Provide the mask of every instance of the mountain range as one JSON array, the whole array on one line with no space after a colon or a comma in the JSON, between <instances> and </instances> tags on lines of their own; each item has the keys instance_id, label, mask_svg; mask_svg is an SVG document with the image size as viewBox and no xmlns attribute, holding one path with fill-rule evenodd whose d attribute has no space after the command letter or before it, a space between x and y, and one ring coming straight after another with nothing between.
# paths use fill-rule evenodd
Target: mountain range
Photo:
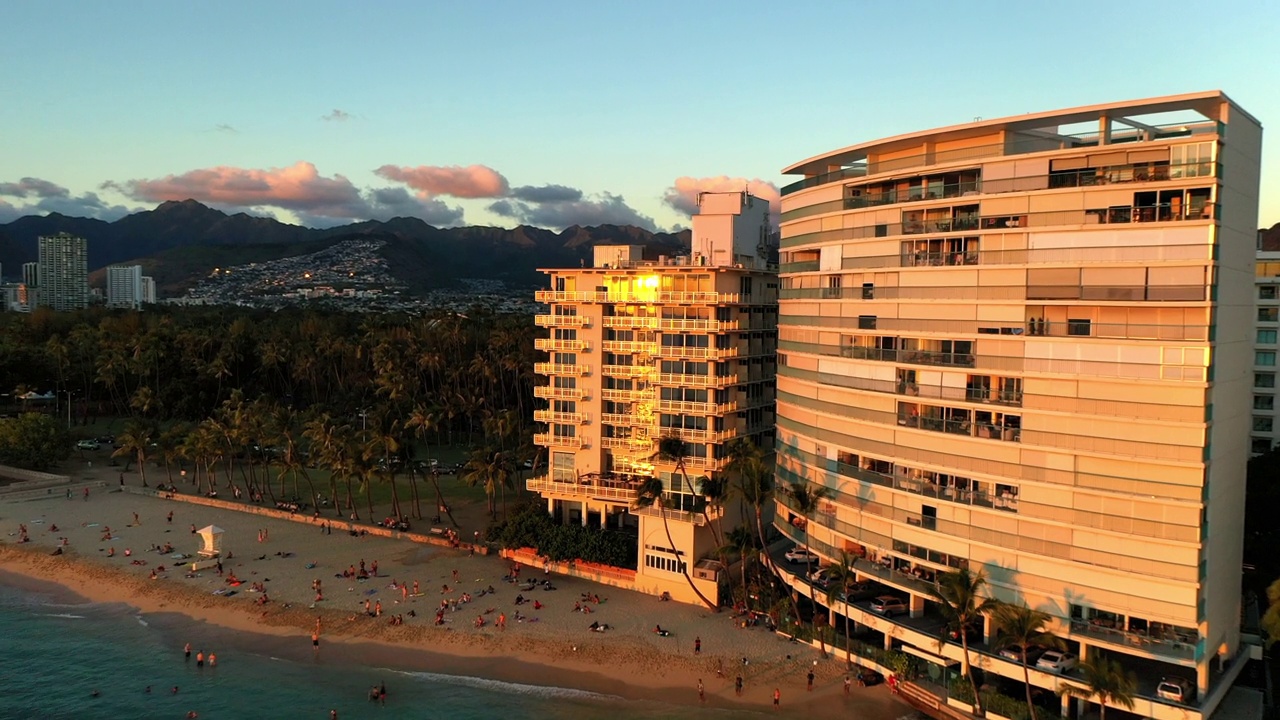
<instances>
[{"instance_id":1,"label":"mountain range","mask_svg":"<svg viewBox=\"0 0 1280 720\"><path fill-rule=\"evenodd\" d=\"M400 217L385 221L367 221L323 229L313 229L240 213L230 215L190 199L164 202L153 210L134 213L113 222L56 214L23 217L0 226L0 264L10 278L18 275L22 263L37 260L37 237L64 232L87 238L90 271L92 284L101 284L102 267L122 263L143 265L143 273L153 276L162 295L178 294L214 268L264 261L314 252L347 239L373 239L386 241L381 251L398 279L415 292L456 286L460 279L495 279L517 286L543 284L546 278L536 269L548 267L574 267L591 260L591 248L599 244L641 244L654 254L688 252L691 232L657 233L630 225L571 226L560 232L525 225L509 229L483 226L436 228L416 218Z\"/></svg>"}]
</instances>

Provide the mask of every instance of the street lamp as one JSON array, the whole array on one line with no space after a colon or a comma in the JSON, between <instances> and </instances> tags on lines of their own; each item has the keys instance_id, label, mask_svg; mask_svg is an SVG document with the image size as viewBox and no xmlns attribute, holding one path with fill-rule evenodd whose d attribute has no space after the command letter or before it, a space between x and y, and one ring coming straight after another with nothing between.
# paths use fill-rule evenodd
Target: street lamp
<instances>
[{"instance_id":1,"label":"street lamp","mask_svg":"<svg viewBox=\"0 0 1280 720\"><path fill-rule=\"evenodd\" d=\"M59 391L59 396L65 394L67 397L66 406L67 404L67 427L69 431L72 426L71 419L72 391L68 390Z\"/></svg>"}]
</instances>

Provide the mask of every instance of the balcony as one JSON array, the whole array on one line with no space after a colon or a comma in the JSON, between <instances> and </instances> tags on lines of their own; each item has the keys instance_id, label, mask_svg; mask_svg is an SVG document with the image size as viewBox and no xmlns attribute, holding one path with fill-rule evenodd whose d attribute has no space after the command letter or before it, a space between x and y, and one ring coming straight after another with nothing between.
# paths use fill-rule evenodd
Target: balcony
<instances>
[{"instance_id":1,"label":"balcony","mask_svg":"<svg viewBox=\"0 0 1280 720\"><path fill-rule=\"evenodd\" d=\"M722 415L734 412L740 408L737 401L724 403L676 401L658 399L658 412L662 413L696 415Z\"/></svg>"},{"instance_id":2,"label":"balcony","mask_svg":"<svg viewBox=\"0 0 1280 720\"><path fill-rule=\"evenodd\" d=\"M589 393L587 388L574 388L557 387L550 385L534 387L534 396L541 399L582 400L588 397Z\"/></svg>"},{"instance_id":3,"label":"balcony","mask_svg":"<svg viewBox=\"0 0 1280 720\"><path fill-rule=\"evenodd\" d=\"M839 348L841 357L935 366L972 368L975 364L974 355L967 353L955 353L921 350L908 350L886 349L857 346L842 346Z\"/></svg>"},{"instance_id":4,"label":"balcony","mask_svg":"<svg viewBox=\"0 0 1280 720\"><path fill-rule=\"evenodd\" d=\"M647 377L656 371L652 365L603 365L601 371L604 375L608 376L624 378L642 378Z\"/></svg>"},{"instance_id":5,"label":"balcony","mask_svg":"<svg viewBox=\"0 0 1280 720\"><path fill-rule=\"evenodd\" d=\"M557 412L550 410L534 410L534 420L537 422L563 424L580 425L589 423L589 418L588 414L579 412Z\"/></svg>"},{"instance_id":6,"label":"balcony","mask_svg":"<svg viewBox=\"0 0 1280 720\"><path fill-rule=\"evenodd\" d=\"M738 384L740 380L739 374L731 374L726 376L659 373L653 381L656 385L674 387L723 387Z\"/></svg>"},{"instance_id":7,"label":"balcony","mask_svg":"<svg viewBox=\"0 0 1280 720\"><path fill-rule=\"evenodd\" d=\"M584 328L590 325L590 316L580 315L540 314L535 316L535 325L541 327L563 327Z\"/></svg>"},{"instance_id":8,"label":"balcony","mask_svg":"<svg viewBox=\"0 0 1280 720\"><path fill-rule=\"evenodd\" d=\"M701 444L726 442L737 436L737 430L688 429L682 428L661 427L658 432L663 436L675 436L687 442Z\"/></svg>"},{"instance_id":9,"label":"balcony","mask_svg":"<svg viewBox=\"0 0 1280 720\"><path fill-rule=\"evenodd\" d=\"M1086 621L1073 619L1070 624L1070 635L1105 642L1128 650L1139 649L1158 655L1162 655L1179 660L1195 660L1195 639L1191 637L1170 632L1163 635L1155 635L1148 632L1137 632L1110 627L1098 621Z\"/></svg>"},{"instance_id":10,"label":"balcony","mask_svg":"<svg viewBox=\"0 0 1280 720\"><path fill-rule=\"evenodd\" d=\"M660 347L658 353L660 357L675 359L707 359L716 360L736 357L741 354L737 347L727 348L676 346L664 346Z\"/></svg>"},{"instance_id":11,"label":"balcony","mask_svg":"<svg viewBox=\"0 0 1280 720\"><path fill-rule=\"evenodd\" d=\"M621 438L617 437L602 437L600 441L602 448L611 449L637 451L643 451L647 452L651 450L653 445L653 439L646 437Z\"/></svg>"},{"instance_id":12,"label":"balcony","mask_svg":"<svg viewBox=\"0 0 1280 720\"><path fill-rule=\"evenodd\" d=\"M696 291L658 291L634 293L628 292L567 291L540 290L535 293L535 301L542 303L574 303L651 304L709 304L714 305L739 304L750 301L745 299L743 295L736 293L704 292Z\"/></svg>"},{"instance_id":13,"label":"balcony","mask_svg":"<svg viewBox=\"0 0 1280 720\"><path fill-rule=\"evenodd\" d=\"M602 345L603 351L609 353L638 354L656 354L658 351L658 343L651 341L637 341L603 340Z\"/></svg>"},{"instance_id":14,"label":"balcony","mask_svg":"<svg viewBox=\"0 0 1280 720\"><path fill-rule=\"evenodd\" d=\"M695 318L658 318L657 329L667 332L720 332L739 329L739 322L735 320L719 320Z\"/></svg>"},{"instance_id":15,"label":"balcony","mask_svg":"<svg viewBox=\"0 0 1280 720\"><path fill-rule=\"evenodd\" d=\"M620 402L641 402L651 400L653 396L653 391L645 389L623 389L605 388L601 390L601 399Z\"/></svg>"},{"instance_id":16,"label":"balcony","mask_svg":"<svg viewBox=\"0 0 1280 720\"><path fill-rule=\"evenodd\" d=\"M789 273L810 272L815 272L820 270L820 260L805 260L780 264L780 273L785 274Z\"/></svg>"},{"instance_id":17,"label":"balcony","mask_svg":"<svg viewBox=\"0 0 1280 720\"><path fill-rule=\"evenodd\" d=\"M612 315L614 316L604 316L602 322L604 328L627 328L656 329L658 326L658 318L654 316Z\"/></svg>"},{"instance_id":18,"label":"balcony","mask_svg":"<svg viewBox=\"0 0 1280 720\"><path fill-rule=\"evenodd\" d=\"M656 518L662 517L664 513L668 521L689 523L699 526L706 526L707 516L714 520L723 512L716 506L708 506L706 517L701 511L690 511L668 508L660 509L656 504L652 506L635 508L631 509L632 514Z\"/></svg>"},{"instance_id":19,"label":"balcony","mask_svg":"<svg viewBox=\"0 0 1280 720\"><path fill-rule=\"evenodd\" d=\"M526 489L545 495L564 495L623 503L629 505L633 503L638 494L641 481L624 479L620 476L605 476L585 475L574 481L556 481L547 476L532 477L526 480Z\"/></svg>"},{"instance_id":20,"label":"balcony","mask_svg":"<svg viewBox=\"0 0 1280 720\"><path fill-rule=\"evenodd\" d=\"M589 444L585 442L583 438L575 436L570 436L556 435L549 433L540 433L534 435L534 443L541 446L552 447L585 448L589 447Z\"/></svg>"},{"instance_id":21,"label":"balcony","mask_svg":"<svg viewBox=\"0 0 1280 720\"><path fill-rule=\"evenodd\" d=\"M534 342L534 349L551 352L588 352L590 348L589 343L584 340L570 340L547 338L536 338Z\"/></svg>"},{"instance_id":22,"label":"balcony","mask_svg":"<svg viewBox=\"0 0 1280 720\"><path fill-rule=\"evenodd\" d=\"M534 363L534 371L536 374L552 376L586 376L589 372L589 366L582 364L546 363Z\"/></svg>"},{"instance_id":23,"label":"balcony","mask_svg":"<svg viewBox=\"0 0 1280 720\"><path fill-rule=\"evenodd\" d=\"M639 417L635 414L629 413L601 413L600 420L602 424L629 427L635 425L646 425L647 423L641 421Z\"/></svg>"}]
</instances>

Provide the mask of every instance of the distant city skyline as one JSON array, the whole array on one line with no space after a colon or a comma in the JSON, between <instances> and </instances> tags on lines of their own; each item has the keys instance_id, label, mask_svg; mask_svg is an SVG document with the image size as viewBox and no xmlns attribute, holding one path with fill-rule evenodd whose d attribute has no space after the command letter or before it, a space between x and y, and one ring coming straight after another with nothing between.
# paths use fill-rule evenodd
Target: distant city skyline
<instances>
[{"instance_id":1,"label":"distant city skyline","mask_svg":"<svg viewBox=\"0 0 1280 720\"><path fill-rule=\"evenodd\" d=\"M1267 54L1280 5L1235 0L1191 17L1158 4L1076 3L1070 10L1013 3L816 3L787 8L761 2L604 4L582 2L461 4L389 2L370 10L333 1L297 6L234 2L205 7L147 2L101 5L57 1L16 4L5 12L14 33L0 51L5 78L0 89L0 222L53 211L111 220L169 199L192 198L230 212L244 211L316 227L409 214L435 225L539 225L626 223L657 229L687 227L697 191L745 189L776 202L782 167L798 158L880 137L1023 112L1221 88L1269 127L1280 111ZM1280 148L1264 146L1260 228L1280 222Z\"/></svg>"}]
</instances>

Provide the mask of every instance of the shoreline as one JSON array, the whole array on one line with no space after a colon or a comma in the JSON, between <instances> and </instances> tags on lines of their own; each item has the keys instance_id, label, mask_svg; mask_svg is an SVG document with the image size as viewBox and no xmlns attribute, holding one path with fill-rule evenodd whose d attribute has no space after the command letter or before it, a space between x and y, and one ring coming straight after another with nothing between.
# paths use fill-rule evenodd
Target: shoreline
<instances>
[{"instance_id":1,"label":"shoreline","mask_svg":"<svg viewBox=\"0 0 1280 720\"><path fill-rule=\"evenodd\" d=\"M223 662L240 652L332 665L353 665L396 672L429 673L575 691L689 709L773 714L772 691L782 688L782 716L824 720L854 713L869 720L894 720L914 711L881 687L842 694L843 661L817 660L817 651L760 630L739 630L725 614L655 601L647 596L553 575L558 592L535 595L544 605L535 623L510 624L504 633L491 628L498 609L512 615L517 588L500 580L510 566L508 561L390 539L321 534L315 526L117 492L96 494L91 500L0 503L0 583L61 598L129 605L179 648L185 642L217 648ZM235 551L225 564L244 580L265 583L273 602L259 606L248 592L231 598L212 594L224 581L209 570L190 579L176 570L149 580L150 563L169 565L170 558L141 550L158 537L190 551L187 526L208 523L227 528L226 541ZM448 615L444 628L431 623L437 604L467 588L482 588L494 585L496 593ZM361 558L382 559L379 576L366 583L341 578L340 571ZM365 615L361 603L376 596L390 615L418 611L398 627ZM606 592L610 594L590 618L569 610L581 591ZM404 598L386 585L396 578L422 579L423 596ZM31 544L16 545L4 535L17 529L18 513L33 528ZM485 604L492 604L488 627L476 630L470 622ZM313 658L309 640L318 616L322 624L320 652ZM310 582L323 577L326 600L311 604ZM650 632L655 622L675 629L673 638L661 639ZM615 628L604 634L587 632L585 625L596 619ZM740 672L746 679L743 696L734 696L734 675ZM694 636L717 653L692 654ZM270 527L271 541L259 546L255 528ZM812 691L806 691L804 675L811 668L818 678ZM49 554L63 536L70 542L64 555ZM707 700L700 704L695 686L703 679ZM128 547L135 549L132 562L119 554ZM110 541L102 537L108 521L112 527ZM737 660L750 656L750 667L740 667ZM109 559L107 545L118 551ZM170 509L177 519L165 522Z\"/></svg>"}]
</instances>

